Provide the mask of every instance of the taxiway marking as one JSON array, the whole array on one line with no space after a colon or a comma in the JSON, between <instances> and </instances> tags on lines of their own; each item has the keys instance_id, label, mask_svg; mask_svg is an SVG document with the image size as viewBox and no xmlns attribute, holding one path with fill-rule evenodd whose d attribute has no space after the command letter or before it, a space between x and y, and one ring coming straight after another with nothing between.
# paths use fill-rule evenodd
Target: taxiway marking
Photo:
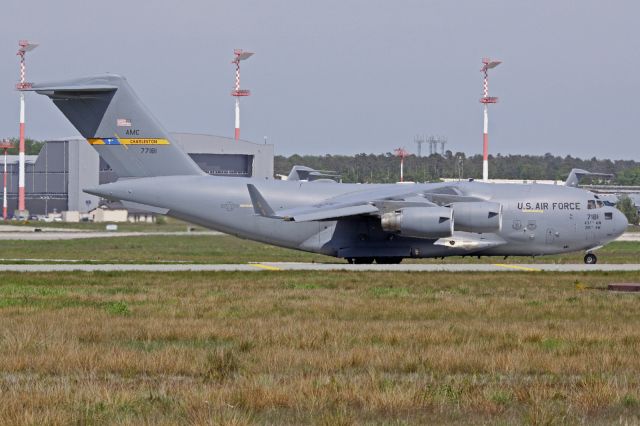
<instances>
[{"instance_id":1,"label":"taxiway marking","mask_svg":"<svg viewBox=\"0 0 640 426\"><path fill-rule=\"evenodd\" d=\"M253 267L261 268L266 270L277 271L281 271L282 269L278 267L269 265L267 265L260 263L249 263L250 266L255 266Z\"/></svg>"},{"instance_id":2,"label":"taxiway marking","mask_svg":"<svg viewBox=\"0 0 640 426\"><path fill-rule=\"evenodd\" d=\"M535 272L541 272L541 269L533 268L529 267L525 267L517 265L503 264L494 264L494 266L498 266L499 267L515 269L524 271Z\"/></svg>"}]
</instances>

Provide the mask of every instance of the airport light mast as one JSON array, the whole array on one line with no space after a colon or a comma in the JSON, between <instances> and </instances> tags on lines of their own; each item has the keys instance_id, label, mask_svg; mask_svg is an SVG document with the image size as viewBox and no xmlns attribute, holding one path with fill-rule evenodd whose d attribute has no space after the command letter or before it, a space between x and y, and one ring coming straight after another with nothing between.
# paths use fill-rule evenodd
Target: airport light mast
<instances>
[{"instance_id":1,"label":"airport light mast","mask_svg":"<svg viewBox=\"0 0 640 426\"><path fill-rule=\"evenodd\" d=\"M488 181L488 104L497 103L499 98L489 96L488 85L488 70L494 68L502 62L497 60L492 60L488 58L483 58L482 61L483 65L480 71L484 74L483 83L483 97L479 100L484 106L484 113L483 150L483 181Z\"/></svg>"},{"instance_id":2,"label":"airport light mast","mask_svg":"<svg viewBox=\"0 0 640 426\"><path fill-rule=\"evenodd\" d=\"M20 40L17 54L20 58L20 82L16 84L16 88L20 93L20 106L19 151L19 174L18 215L20 219L26 210L25 205L25 109L24 90L32 87L31 83L25 82L26 70L25 57L26 53L36 48L38 44L30 42L26 40Z\"/></svg>"},{"instance_id":3,"label":"airport light mast","mask_svg":"<svg viewBox=\"0 0 640 426\"><path fill-rule=\"evenodd\" d=\"M3 220L7 221L7 151L13 147L10 141L5 139L0 143L0 147L4 152L4 159L3 182L3 208L2 212L3 216Z\"/></svg>"},{"instance_id":4,"label":"airport light mast","mask_svg":"<svg viewBox=\"0 0 640 426\"><path fill-rule=\"evenodd\" d=\"M247 96L251 95L249 90L240 90L240 61L245 60L252 56L254 54L251 52L247 52L240 49L234 49L234 59L232 62L236 66L235 75L235 88L230 94L236 98L235 103L235 140L239 140L240 134L240 97Z\"/></svg>"},{"instance_id":5,"label":"airport light mast","mask_svg":"<svg viewBox=\"0 0 640 426\"><path fill-rule=\"evenodd\" d=\"M409 154L410 153L403 148L395 148L394 152L396 156L400 157L400 182L404 182L403 177L403 171L404 167L403 166L405 156L406 158Z\"/></svg>"}]
</instances>

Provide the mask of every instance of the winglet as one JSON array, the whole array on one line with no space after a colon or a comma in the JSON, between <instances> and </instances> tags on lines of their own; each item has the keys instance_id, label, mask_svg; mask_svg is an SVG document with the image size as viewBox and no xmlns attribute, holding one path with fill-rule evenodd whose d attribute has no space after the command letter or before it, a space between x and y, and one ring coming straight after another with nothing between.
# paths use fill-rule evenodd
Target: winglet
<instances>
[{"instance_id":1,"label":"winglet","mask_svg":"<svg viewBox=\"0 0 640 426\"><path fill-rule=\"evenodd\" d=\"M255 213L261 216L270 217L276 217L274 210L270 206L258 190L253 184L247 184L248 191L254 208Z\"/></svg>"}]
</instances>

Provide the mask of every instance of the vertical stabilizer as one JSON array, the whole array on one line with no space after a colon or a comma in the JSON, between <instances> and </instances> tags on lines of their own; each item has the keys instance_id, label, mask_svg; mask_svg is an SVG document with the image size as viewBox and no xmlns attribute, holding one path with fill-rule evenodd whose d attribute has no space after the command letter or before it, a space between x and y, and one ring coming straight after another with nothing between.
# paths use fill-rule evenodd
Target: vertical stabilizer
<instances>
[{"instance_id":1,"label":"vertical stabilizer","mask_svg":"<svg viewBox=\"0 0 640 426\"><path fill-rule=\"evenodd\" d=\"M171 140L169 135L139 99L124 77L110 74L51 83L34 84L31 90L49 97L76 128L98 152L119 177L142 177L204 174L195 162Z\"/></svg>"}]
</instances>

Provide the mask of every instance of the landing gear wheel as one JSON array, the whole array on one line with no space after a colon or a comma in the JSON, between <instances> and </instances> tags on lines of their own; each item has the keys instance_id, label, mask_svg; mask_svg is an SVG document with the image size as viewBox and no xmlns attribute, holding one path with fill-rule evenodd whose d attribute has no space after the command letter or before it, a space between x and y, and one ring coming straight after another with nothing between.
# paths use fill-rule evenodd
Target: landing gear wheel
<instances>
[{"instance_id":1,"label":"landing gear wheel","mask_svg":"<svg viewBox=\"0 0 640 426\"><path fill-rule=\"evenodd\" d=\"M597 257L595 254L591 253L587 253L584 257L584 263L587 264L596 264L597 262Z\"/></svg>"},{"instance_id":2,"label":"landing gear wheel","mask_svg":"<svg viewBox=\"0 0 640 426\"><path fill-rule=\"evenodd\" d=\"M376 257L375 260L377 264L398 264L402 262L403 258L401 257Z\"/></svg>"},{"instance_id":3,"label":"landing gear wheel","mask_svg":"<svg viewBox=\"0 0 640 426\"><path fill-rule=\"evenodd\" d=\"M356 264L371 264L374 262L374 258L372 257L361 257L357 258L353 258L353 263Z\"/></svg>"}]
</instances>

